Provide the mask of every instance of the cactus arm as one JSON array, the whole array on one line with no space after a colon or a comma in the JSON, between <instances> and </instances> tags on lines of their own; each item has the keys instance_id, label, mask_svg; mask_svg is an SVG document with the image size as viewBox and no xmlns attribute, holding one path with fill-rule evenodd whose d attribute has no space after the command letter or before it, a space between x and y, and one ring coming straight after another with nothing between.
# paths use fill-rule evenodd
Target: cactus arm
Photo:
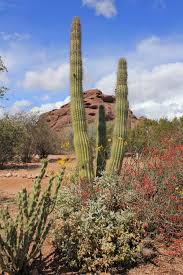
<instances>
[{"instance_id":1,"label":"cactus arm","mask_svg":"<svg viewBox=\"0 0 183 275\"><path fill-rule=\"evenodd\" d=\"M119 62L118 67L117 80L116 93L115 114L115 121L113 135L113 139L110 159L108 161L106 170L107 174L112 174L116 173L119 174L121 169L123 159L124 155L124 151L126 142L127 134L127 130L128 110L129 106L128 105L127 94L128 96L127 77L127 64L125 59L120 59Z\"/></svg>"},{"instance_id":2,"label":"cactus arm","mask_svg":"<svg viewBox=\"0 0 183 275\"><path fill-rule=\"evenodd\" d=\"M87 127L86 123L84 106L82 92L83 91L82 84L82 68L81 45L81 29L79 17L75 17L72 24L71 35L70 61L70 66L71 100L71 110L72 124L74 135L74 144L76 156L78 163L79 172L80 176L85 178L91 181L94 176L94 173L92 159L91 150L87 133Z\"/></svg>"}]
</instances>

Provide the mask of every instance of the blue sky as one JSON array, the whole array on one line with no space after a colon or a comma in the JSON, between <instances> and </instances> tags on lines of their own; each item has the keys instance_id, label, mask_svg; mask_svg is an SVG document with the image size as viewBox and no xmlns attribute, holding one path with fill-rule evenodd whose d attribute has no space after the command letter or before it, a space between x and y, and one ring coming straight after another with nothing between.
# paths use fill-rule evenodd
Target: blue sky
<instances>
[{"instance_id":1,"label":"blue sky","mask_svg":"<svg viewBox=\"0 0 183 275\"><path fill-rule=\"evenodd\" d=\"M138 117L142 115L152 118L166 117L170 118L183 115L183 19L182 15L183 5L183 0L66 0L0 0L0 54L8 68L8 73L0 75L1 83L9 87L8 100L1 103L6 107L5 110L13 114L22 110L31 110L43 112L59 107L69 100L69 49L70 27L73 16L79 16L82 24L82 42L84 65L84 89L98 88L107 94L113 94L115 85L117 61L121 57L126 57L128 64L129 80L128 78L130 107ZM5 111L0 110L0 115Z\"/></svg>"}]
</instances>

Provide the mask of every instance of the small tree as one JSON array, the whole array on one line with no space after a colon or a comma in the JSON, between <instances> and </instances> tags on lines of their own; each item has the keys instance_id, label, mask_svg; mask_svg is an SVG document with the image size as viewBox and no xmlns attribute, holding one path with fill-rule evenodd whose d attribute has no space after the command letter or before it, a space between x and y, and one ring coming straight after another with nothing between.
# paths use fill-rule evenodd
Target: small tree
<instances>
[{"instance_id":1,"label":"small tree","mask_svg":"<svg viewBox=\"0 0 183 275\"><path fill-rule=\"evenodd\" d=\"M35 153L38 154L41 159L44 158L46 158L49 154L53 154L57 151L58 145L58 138L46 123L42 121L38 121L38 122L35 128L34 129L33 136L35 149Z\"/></svg>"},{"instance_id":2,"label":"small tree","mask_svg":"<svg viewBox=\"0 0 183 275\"><path fill-rule=\"evenodd\" d=\"M23 112L16 114L12 119L23 127L25 131L24 139L22 140L21 145L18 149L17 155L19 156L20 160L26 163L31 161L33 154L35 154L34 134L35 129L37 124L38 119L38 115L36 114L35 114Z\"/></svg>"},{"instance_id":3,"label":"small tree","mask_svg":"<svg viewBox=\"0 0 183 275\"><path fill-rule=\"evenodd\" d=\"M0 120L0 165L2 165L7 162L13 160L20 148L23 141L26 137L26 133L24 129L21 125L17 123L7 116L7 117L4 118Z\"/></svg>"}]
</instances>

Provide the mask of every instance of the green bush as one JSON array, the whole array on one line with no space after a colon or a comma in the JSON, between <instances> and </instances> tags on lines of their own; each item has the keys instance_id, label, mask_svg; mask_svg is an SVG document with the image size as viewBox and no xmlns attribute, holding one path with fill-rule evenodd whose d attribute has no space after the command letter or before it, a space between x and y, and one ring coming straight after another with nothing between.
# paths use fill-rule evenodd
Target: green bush
<instances>
[{"instance_id":1,"label":"green bush","mask_svg":"<svg viewBox=\"0 0 183 275\"><path fill-rule=\"evenodd\" d=\"M20 112L12 117L11 118L13 122L18 124L22 126L20 127L23 127L25 133L23 139L21 139L21 142L19 147L17 151L17 160L21 161L25 163L30 162L32 159L32 157L35 153L34 131L34 130L37 124L38 119L38 115L24 112Z\"/></svg>"},{"instance_id":2,"label":"green bush","mask_svg":"<svg viewBox=\"0 0 183 275\"><path fill-rule=\"evenodd\" d=\"M57 195L63 175L63 170L59 176L51 178L45 190L41 193L41 182L44 176L47 163L48 162L44 161L40 174L34 182L33 186L33 190L31 195L28 194L26 189L24 189L19 193L17 202L18 212L15 218L13 218L8 209L0 209L0 269L2 273L6 272L9 274L18 275L29 274L32 261L40 252L43 244L47 236L53 221L50 217L50 215L53 211L55 206ZM53 193L51 190L53 185L55 185L55 189Z\"/></svg>"},{"instance_id":3,"label":"green bush","mask_svg":"<svg viewBox=\"0 0 183 275\"><path fill-rule=\"evenodd\" d=\"M51 130L47 124L43 122L39 122L36 114L31 114L23 112L18 114L14 116L7 116L4 118L0 119L0 163L1 165L5 164L10 161L21 162L21 161L25 163L31 161L33 155L38 154L40 158L46 158L50 154L55 154L60 150L57 135Z\"/></svg>"},{"instance_id":4,"label":"green bush","mask_svg":"<svg viewBox=\"0 0 183 275\"><path fill-rule=\"evenodd\" d=\"M176 144L182 144L183 142L183 117L182 117L178 119L176 118L171 121L167 119L163 119L163 118L158 121L152 120L149 119L138 125L136 128L129 130L127 143L127 151L133 154L139 153L139 154L143 153L144 148L147 147L156 147L154 146L164 147L163 143L161 141L166 138L170 138L175 141L173 142Z\"/></svg>"},{"instance_id":5,"label":"green bush","mask_svg":"<svg viewBox=\"0 0 183 275\"><path fill-rule=\"evenodd\" d=\"M39 121L38 122L35 127L33 133L33 145L35 149L35 154L39 154L38 155L42 160L42 158L46 158L49 154L53 154L57 153L59 144L57 135L55 134L45 122Z\"/></svg>"},{"instance_id":6,"label":"green bush","mask_svg":"<svg viewBox=\"0 0 183 275\"><path fill-rule=\"evenodd\" d=\"M0 120L0 164L2 165L8 162L8 161L12 161L17 155L22 145L22 144L27 137L27 134L23 126L18 123L10 118L11 117L6 117Z\"/></svg>"},{"instance_id":7,"label":"green bush","mask_svg":"<svg viewBox=\"0 0 183 275\"><path fill-rule=\"evenodd\" d=\"M140 224L135 218L131 211L120 209L116 209L115 200L114 198L108 196L109 191L108 184L101 186L99 191L96 183L93 191L83 190L77 186L71 188L67 187L63 188L59 196L57 205L58 211L58 219L55 228L55 234L54 243L55 247L59 249L60 253L64 261L70 268L86 272L105 271L113 267L125 267L135 263L140 249L139 245L142 238L143 232ZM111 177L107 179L111 182ZM115 180L113 182L115 185ZM111 203L109 204L109 199Z\"/></svg>"}]
</instances>

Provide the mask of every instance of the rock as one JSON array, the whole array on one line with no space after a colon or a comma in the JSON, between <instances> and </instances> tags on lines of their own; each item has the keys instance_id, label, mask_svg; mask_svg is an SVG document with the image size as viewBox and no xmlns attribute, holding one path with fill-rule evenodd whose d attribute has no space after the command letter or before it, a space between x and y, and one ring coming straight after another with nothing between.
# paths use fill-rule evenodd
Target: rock
<instances>
[{"instance_id":1,"label":"rock","mask_svg":"<svg viewBox=\"0 0 183 275\"><path fill-rule=\"evenodd\" d=\"M100 90L96 89L92 89L83 93L83 97L85 109L86 117L88 123L92 123L95 122L96 118L96 114L98 113L98 106L102 104L105 108L106 116L106 121L110 121L114 120L115 115L114 114L115 96L103 94ZM62 131L64 127L71 125L70 103L63 105L60 109L56 109L41 115L39 120L40 122L42 121L47 123L53 131L54 132L58 133ZM133 128L137 126L138 124L143 122L146 118L142 117L139 119L133 114L131 110L129 110L129 127Z\"/></svg>"},{"instance_id":2,"label":"rock","mask_svg":"<svg viewBox=\"0 0 183 275\"><path fill-rule=\"evenodd\" d=\"M27 175L27 179L32 179L34 177L31 175Z\"/></svg>"},{"instance_id":3,"label":"rock","mask_svg":"<svg viewBox=\"0 0 183 275\"><path fill-rule=\"evenodd\" d=\"M6 177L12 177L12 173L10 172L6 174Z\"/></svg>"},{"instance_id":4,"label":"rock","mask_svg":"<svg viewBox=\"0 0 183 275\"><path fill-rule=\"evenodd\" d=\"M141 253L145 259L151 259L156 256L156 255L155 251L151 248L144 248L146 247L142 248Z\"/></svg>"}]
</instances>

